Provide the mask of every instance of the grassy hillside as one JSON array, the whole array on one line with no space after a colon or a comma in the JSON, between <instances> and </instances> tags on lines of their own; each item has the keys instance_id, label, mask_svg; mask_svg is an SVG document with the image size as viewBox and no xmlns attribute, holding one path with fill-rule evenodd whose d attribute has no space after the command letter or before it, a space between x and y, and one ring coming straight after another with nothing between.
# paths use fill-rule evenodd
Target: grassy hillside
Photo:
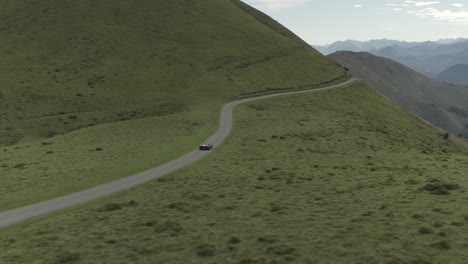
<instances>
[{"instance_id":1,"label":"grassy hillside","mask_svg":"<svg viewBox=\"0 0 468 264\"><path fill-rule=\"evenodd\" d=\"M468 208L465 201L468 180L463 173L468 169L467 145L456 138L444 138L442 132L408 114L361 83L356 83L348 88L315 94L291 96L261 101L238 107L235 112L236 120L233 133L224 146L199 163L156 181L90 204L0 230L0 263L17 263L467 263L466 238L468 227Z\"/></svg>"},{"instance_id":2,"label":"grassy hillside","mask_svg":"<svg viewBox=\"0 0 468 264\"><path fill-rule=\"evenodd\" d=\"M328 56L349 69L352 74L367 81L370 86L405 108L427 120L455 134L459 134L468 137L468 110L466 103L468 100L468 88L445 84L432 80L394 61L366 53L338 52Z\"/></svg>"},{"instance_id":3,"label":"grassy hillside","mask_svg":"<svg viewBox=\"0 0 468 264\"><path fill-rule=\"evenodd\" d=\"M458 85L467 86L468 86L468 65L466 64L459 64L451 67L450 67L442 72L438 75L437 75L435 79L444 82Z\"/></svg>"},{"instance_id":4,"label":"grassy hillside","mask_svg":"<svg viewBox=\"0 0 468 264\"><path fill-rule=\"evenodd\" d=\"M324 82L341 76L344 72L331 62L319 55L289 34L280 34L265 23L261 23L229 1L159 1L139 0L130 4L126 1L68 1L48 0L31 3L2 0L2 26L0 35L2 60L0 66L3 70L1 78L3 115L4 125L9 127L10 143L23 137L41 138L61 134L87 126L147 116L158 116L187 111L203 102L205 96L210 96L210 100L222 100L246 92L268 87L285 87ZM282 70L292 65L294 70ZM286 79L292 73L296 78Z\"/></svg>"},{"instance_id":5,"label":"grassy hillside","mask_svg":"<svg viewBox=\"0 0 468 264\"><path fill-rule=\"evenodd\" d=\"M319 54L286 29L266 16L236 1L222 0L170 0L161 1L139 0L130 2L122 0L54 0L32 1L0 0L0 69L0 120L0 165L1 193L0 210L10 208L82 189L152 167L192 149L215 130L220 106L227 101L251 93L273 88L314 87L346 79L345 71L334 62Z\"/></svg>"}]
</instances>

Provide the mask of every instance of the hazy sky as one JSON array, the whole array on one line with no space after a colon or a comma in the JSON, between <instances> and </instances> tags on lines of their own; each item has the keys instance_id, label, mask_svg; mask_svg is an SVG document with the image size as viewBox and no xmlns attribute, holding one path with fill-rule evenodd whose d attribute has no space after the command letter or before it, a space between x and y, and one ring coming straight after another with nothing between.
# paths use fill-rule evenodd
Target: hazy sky
<instances>
[{"instance_id":1,"label":"hazy sky","mask_svg":"<svg viewBox=\"0 0 468 264\"><path fill-rule=\"evenodd\" d=\"M362 40L379 39L384 38L411 41L435 40L444 38L463 37L468 38L468 0L413 1L409 0L242 0L259 9L284 25L311 44L328 44L335 41L351 39Z\"/></svg>"}]
</instances>

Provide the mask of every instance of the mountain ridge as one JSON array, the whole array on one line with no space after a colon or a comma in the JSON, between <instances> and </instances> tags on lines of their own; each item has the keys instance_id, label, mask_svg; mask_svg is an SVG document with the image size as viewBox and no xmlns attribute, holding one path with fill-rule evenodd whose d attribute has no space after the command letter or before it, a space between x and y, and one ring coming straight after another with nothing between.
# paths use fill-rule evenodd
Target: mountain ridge
<instances>
[{"instance_id":1,"label":"mountain ridge","mask_svg":"<svg viewBox=\"0 0 468 264\"><path fill-rule=\"evenodd\" d=\"M457 85L468 86L468 64L457 64L455 65L450 67L443 71L435 77L435 79L440 81Z\"/></svg>"},{"instance_id":2,"label":"mountain ridge","mask_svg":"<svg viewBox=\"0 0 468 264\"><path fill-rule=\"evenodd\" d=\"M339 51L328 56L349 69L352 75L363 79L373 88L398 104L428 121L441 127L453 133L463 135L466 139L468 136L468 132L467 128L468 120L463 114L467 110L465 103L468 99L468 89L461 87L441 83L433 80L415 71L408 67L387 58L377 56L364 52L359 52Z\"/></svg>"},{"instance_id":3,"label":"mountain ridge","mask_svg":"<svg viewBox=\"0 0 468 264\"><path fill-rule=\"evenodd\" d=\"M329 44L323 45L316 45L312 44L312 46L325 55L328 55L337 51L345 50L347 51L362 52L360 51L368 52L380 49L394 45L405 47L410 47L419 45L423 44L438 45L447 45L456 44L462 42L468 41L468 38L454 38L442 39L434 41L405 41L390 39L382 38L384 39L374 39L365 41L355 40L350 39L342 41L337 41Z\"/></svg>"},{"instance_id":4,"label":"mountain ridge","mask_svg":"<svg viewBox=\"0 0 468 264\"><path fill-rule=\"evenodd\" d=\"M344 42L337 42L325 47L321 46L313 46L318 50L325 55L333 53L339 50L347 50L357 52L368 52L378 56L385 57L391 59L407 66L427 76L432 78L436 76L445 69L457 64L468 64L468 39L460 38L456 39L447 39L436 41L414 42L408 42L392 40L374 40L362 42L349 40ZM383 45L377 46L373 45L373 43L380 43Z\"/></svg>"}]
</instances>

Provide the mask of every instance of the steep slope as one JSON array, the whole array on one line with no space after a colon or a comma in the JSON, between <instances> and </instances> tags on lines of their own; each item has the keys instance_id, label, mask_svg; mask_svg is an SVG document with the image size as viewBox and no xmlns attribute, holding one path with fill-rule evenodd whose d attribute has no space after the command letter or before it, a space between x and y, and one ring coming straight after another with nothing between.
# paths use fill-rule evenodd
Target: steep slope
<instances>
[{"instance_id":1,"label":"steep slope","mask_svg":"<svg viewBox=\"0 0 468 264\"><path fill-rule=\"evenodd\" d=\"M223 0L138 0L134 1L114 0L59 0L25 1L0 0L0 66L1 116L0 143L3 147L0 156L1 193L0 210L30 203L79 190L138 172L153 167L191 150L216 130L220 105L238 97L284 89L314 88L346 79L345 70L331 60L321 55L289 31L265 15L237 1Z\"/></svg>"},{"instance_id":2,"label":"steep slope","mask_svg":"<svg viewBox=\"0 0 468 264\"><path fill-rule=\"evenodd\" d=\"M468 123L468 110L466 103L468 100L468 88L444 84L432 80L394 61L367 53L338 52L328 56L349 69L352 74L365 80L370 86L405 108L427 120L455 134L461 134L468 138L468 131L466 127Z\"/></svg>"},{"instance_id":3,"label":"steep slope","mask_svg":"<svg viewBox=\"0 0 468 264\"><path fill-rule=\"evenodd\" d=\"M158 116L187 111L203 103L204 97L209 96L211 100L224 100L243 93L265 88L288 87L321 83L341 76L343 71L302 43L288 31L265 16L259 21L228 0L216 1L158 1L140 0L130 3L122 0L89 2L85 0L71 1L46 0L29 2L2 0L0 14L0 54L2 54L0 84L2 95L2 119L7 130L1 132L2 144L12 144L23 138L43 138L79 129L87 126L149 116ZM289 64L297 65L298 69L282 70ZM252 10L245 5L244 10ZM284 78L293 74L294 78Z\"/></svg>"},{"instance_id":4,"label":"steep slope","mask_svg":"<svg viewBox=\"0 0 468 264\"><path fill-rule=\"evenodd\" d=\"M435 79L444 82L458 85L467 86L468 86L468 64L457 64L445 70L435 77Z\"/></svg>"},{"instance_id":5,"label":"steep slope","mask_svg":"<svg viewBox=\"0 0 468 264\"><path fill-rule=\"evenodd\" d=\"M33 263L319 263L466 263L468 259L466 248L466 235L468 231L466 198L468 159L465 143L451 137L444 139L442 132L410 115L361 83L354 83L350 88L253 102L236 109L234 130L226 144L199 163L163 178L91 204L0 230L0 262L4 264Z\"/></svg>"}]
</instances>

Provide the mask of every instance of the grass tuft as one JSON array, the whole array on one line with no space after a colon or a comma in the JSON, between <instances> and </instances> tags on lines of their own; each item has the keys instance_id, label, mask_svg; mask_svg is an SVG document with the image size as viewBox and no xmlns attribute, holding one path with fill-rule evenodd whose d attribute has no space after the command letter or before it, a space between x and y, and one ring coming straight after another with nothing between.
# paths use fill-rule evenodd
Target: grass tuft
<instances>
[{"instance_id":1,"label":"grass tuft","mask_svg":"<svg viewBox=\"0 0 468 264\"><path fill-rule=\"evenodd\" d=\"M60 253L57 257L57 259L56 263L76 263L78 262L80 258L80 254L76 253L66 252L62 252L64 253Z\"/></svg>"},{"instance_id":2,"label":"grass tuft","mask_svg":"<svg viewBox=\"0 0 468 264\"><path fill-rule=\"evenodd\" d=\"M459 189L461 187L457 184L447 183L428 183L430 184L426 184L422 189L426 191L428 191L432 194L437 195L449 195L450 193L450 191Z\"/></svg>"},{"instance_id":3,"label":"grass tuft","mask_svg":"<svg viewBox=\"0 0 468 264\"><path fill-rule=\"evenodd\" d=\"M197 246L196 251L197 255L201 257L212 257L216 255L216 247L213 245L207 244L204 244Z\"/></svg>"},{"instance_id":4,"label":"grass tuft","mask_svg":"<svg viewBox=\"0 0 468 264\"><path fill-rule=\"evenodd\" d=\"M451 247L448 241L444 240L440 240L442 241L438 241L431 244L430 246L436 249L441 250L447 250L451 249Z\"/></svg>"}]
</instances>

